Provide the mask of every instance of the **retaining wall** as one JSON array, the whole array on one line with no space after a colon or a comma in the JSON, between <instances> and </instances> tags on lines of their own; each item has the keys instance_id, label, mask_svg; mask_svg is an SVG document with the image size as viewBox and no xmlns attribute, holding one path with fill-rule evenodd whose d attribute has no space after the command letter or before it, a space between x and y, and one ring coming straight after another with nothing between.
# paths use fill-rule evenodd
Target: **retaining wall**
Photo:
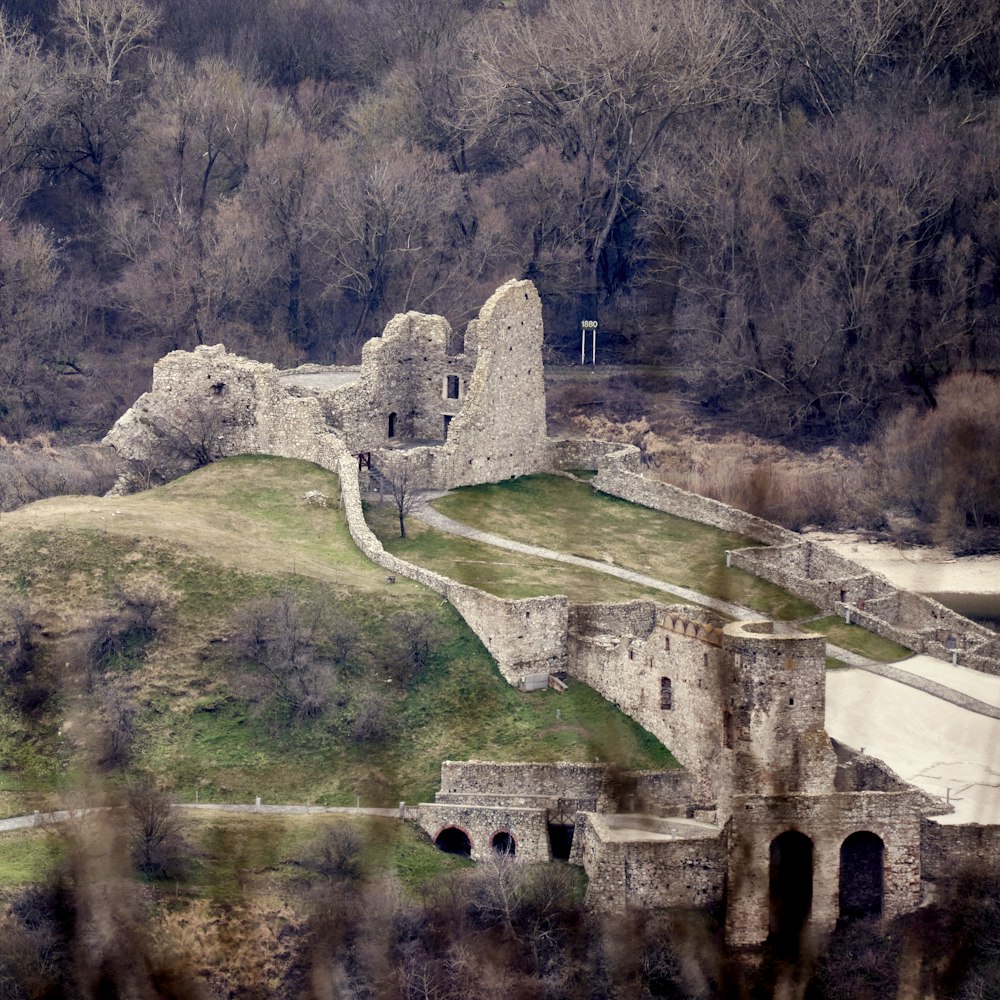
<instances>
[{"instance_id":1,"label":"retaining wall","mask_svg":"<svg viewBox=\"0 0 1000 1000\"><path fill-rule=\"evenodd\" d=\"M427 586L449 600L488 649L506 680L516 686L523 682L524 674L560 670L566 665L566 623L568 615L568 599L561 596L506 600L454 581L442 575L407 562L387 552L364 519L356 459L345 453L338 462L343 511L351 536L366 557L392 574L412 579Z\"/></svg>"}]
</instances>

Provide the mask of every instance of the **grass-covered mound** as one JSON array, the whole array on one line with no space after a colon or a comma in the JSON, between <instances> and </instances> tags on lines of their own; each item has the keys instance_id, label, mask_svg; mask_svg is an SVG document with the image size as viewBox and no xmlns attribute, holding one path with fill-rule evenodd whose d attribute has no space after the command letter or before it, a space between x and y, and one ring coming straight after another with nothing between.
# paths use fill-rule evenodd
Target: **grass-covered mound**
<instances>
[{"instance_id":1,"label":"grass-covered mound","mask_svg":"<svg viewBox=\"0 0 1000 1000\"><path fill-rule=\"evenodd\" d=\"M96 770L114 777L142 770L182 799L307 803L380 805L425 799L435 791L442 759L613 760L627 767L670 767L673 758L654 739L587 688L573 684L568 693L521 694L505 684L479 641L440 597L402 578L393 584L353 546L339 509L337 477L306 462L245 456L217 463L161 488L124 498L56 498L4 515L0 528L0 655L6 679L0 706L0 813L7 815L61 802L70 789ZM329 498L329 507L304 499L311 491Z\"/></svg>"}]
</instances>

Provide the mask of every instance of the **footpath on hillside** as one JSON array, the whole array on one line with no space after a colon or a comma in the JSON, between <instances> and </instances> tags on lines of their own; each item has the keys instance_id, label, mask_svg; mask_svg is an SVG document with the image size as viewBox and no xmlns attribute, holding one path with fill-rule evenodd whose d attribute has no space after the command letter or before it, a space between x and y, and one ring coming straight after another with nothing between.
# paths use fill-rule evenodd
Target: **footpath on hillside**
<instances>
[{"instance_id":1,"label":"footpath on hillside","mask_svg":"<svg viewBox=\"0 0 1000 1000\"><path fill-rule=\"evenodd\" d=\"M762 613L751 608L716 598L689 588L671 583L612 564L517 541L458 522L433 508L429 501L444 494L429 491L414 508L411 515L438 531L472 540L501 549L575 566L616 577L716 611L735 620L761 620ZM931 680L908 671L899 664L890 666L827 642L827 655L838 660L847 666L868 671L922 691L939 699L984 716L1000 720L1000 708L947 685L939 679Z\"/></svg>"}]
</instances>

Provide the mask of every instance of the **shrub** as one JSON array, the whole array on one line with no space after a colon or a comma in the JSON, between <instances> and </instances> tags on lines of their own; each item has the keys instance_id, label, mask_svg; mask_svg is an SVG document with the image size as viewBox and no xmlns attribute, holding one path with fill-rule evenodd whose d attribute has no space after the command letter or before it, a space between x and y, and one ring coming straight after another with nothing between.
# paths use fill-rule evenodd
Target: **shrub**
<instances>
[{"instance_id":1,"label":"shrub","mask_svg":"<svg viewBox=\"0 0 1000 1000\"><path fill-rule=\"evenodd\" d=\"M934 409L921 412L913 408L901 412L883 431L881 446L881 458L887 494L891 500L905 507L923 522L932 526L937 541L964 548L975 547L975 539L986 541L1000 529L1000 449L996 446L1000 425L1000 380L986 375L965 373L953 376L940 385Z\"/></svg>"}]
</instances>

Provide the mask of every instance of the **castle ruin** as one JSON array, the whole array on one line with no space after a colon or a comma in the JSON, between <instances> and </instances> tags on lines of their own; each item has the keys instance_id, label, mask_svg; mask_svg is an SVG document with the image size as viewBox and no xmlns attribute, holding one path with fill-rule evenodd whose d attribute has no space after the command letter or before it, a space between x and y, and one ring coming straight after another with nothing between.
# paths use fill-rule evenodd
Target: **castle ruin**
<instances>
[{"instance_id":1,"label":"castle ruin","mask_svg":"<svg viewBox=\"0 0 1000 1000\"><path fill-rule=\"evenodd\" d=\"M997 672L997 637L930 600L898 591L882 578L749 514L641 476L637 449L593 441L556 441L546 437L540 302L531 282L512 280L496 291L459 343L444 318L411 313L398 316L366 346L359 368L304 367L287 372L227 353L222 345L169 354L155 366L152 388L118 421L106 439L132 467L120 487L174 477L211 458L254 452L307 459L338 473L347 523L360 550L387 571L416 579L451 601L490 651L507 682L529 689L559 671L591 686L668 746L684 767L675 772L623 775L606 765L445 762L436 802L420 805L418 822L440 846L481 859L494 850L525 861L568 860L584 865L589 877L588 902L598 908L685 906L724 907L728 939L736 946L757 945L771 935L828 931L840 918L893 916L920 906L930 881L970 861L995 865L1000 857L1000 827L942 826L931 819L949 807L901 781L885 766L831 740L825 731L825 639L771 621L727 622L711 613L649 601L579 605L559 595L509 602L387 554L364 520L360 497L369 471L394 456L418 471L427 487L444 489L562 468L597 468L596 489L757 538L763 546L732 553L733 560L818 603L923 652L960 651L970 665Z\"/></svg>"}]
</instances>

